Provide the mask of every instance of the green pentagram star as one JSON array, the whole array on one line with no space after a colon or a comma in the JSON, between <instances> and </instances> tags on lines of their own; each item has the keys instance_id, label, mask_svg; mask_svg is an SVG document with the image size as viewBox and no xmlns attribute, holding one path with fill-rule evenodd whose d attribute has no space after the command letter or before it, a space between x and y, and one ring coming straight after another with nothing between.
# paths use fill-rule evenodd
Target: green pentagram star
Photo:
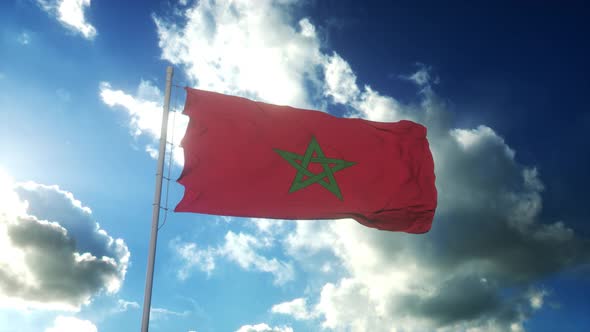
<instances>
[{"instance_id":1,"label":"green pentagram star","mask_svg":"<svg viewBox=\"0 0 590 332\"><path fill-rule=\"evenodd\" d=\"M295 153L276 149L272 149L276 152L292 166L297 169L297 173L289 191L291 193L304 188L312 184L317 183L321 185L335 195L339 200L343 200L340 189L334 177L334 173L356 164L353 162L332 158L326 158L318 143L313 136L303 156ZM308 168L310 163L318 163L322 165L324 171L317 174L312 173ZM325 178L329 179L326 182Z\"/></svg>"}]
</instances>

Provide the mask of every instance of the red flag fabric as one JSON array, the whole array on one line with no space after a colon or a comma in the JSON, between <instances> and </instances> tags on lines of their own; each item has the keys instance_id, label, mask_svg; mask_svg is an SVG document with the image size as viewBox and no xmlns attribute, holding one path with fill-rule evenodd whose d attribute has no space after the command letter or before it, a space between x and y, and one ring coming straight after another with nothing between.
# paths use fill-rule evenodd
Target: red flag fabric
<instances>
[{"instance_id":1,"label":"red flag fabric","mask_svg":"<svg viewBox=\"0 0 590 332\"><path fill-rule=\"evenodd\" d=\"M190 119L182 144L185 157L185 165L178 182L185 187L184 197L174 210L178 212L193 212L217 215L287 219L329 219L352 218L366 226L383 230L422 233L430 230L437 202L433 159L429 147L424 126L405 120L393 123L385 123L349 118L338 118L322 112L268 104L234 96L187 88L187 97L184 112Z\"/></svg>"}]
</instances>

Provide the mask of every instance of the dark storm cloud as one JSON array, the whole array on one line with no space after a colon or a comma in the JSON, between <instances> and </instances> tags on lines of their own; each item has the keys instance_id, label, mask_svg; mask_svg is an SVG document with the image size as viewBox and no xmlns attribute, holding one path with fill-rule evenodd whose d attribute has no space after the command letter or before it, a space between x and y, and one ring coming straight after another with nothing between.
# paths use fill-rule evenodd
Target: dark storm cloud
<instances>
[{"instance_id":1,"label":"dark storm cloud","mask_svg":"<svg viewBox=\"0 0 590 332\"><path fill-rule=\"evenodd\" d=\"M76 310L94 295L102 291L116 292L124 279L129 258L129 252L124 242L119 239L113 239L92 220L90 210L74 199L73 195L54 186L45 186L32 183L27 183L14 188L20 199L28 203L26 215L13 216L9 213L0 213L0 224L4 225L10 248L16 252L22 252L21 256L13 257L12 267L20 266L21 270L17 273L11 268L11 264L5 265L0 264L0 295L9 300L17 300L32 306Z\"/></svg>"}]
</instances>

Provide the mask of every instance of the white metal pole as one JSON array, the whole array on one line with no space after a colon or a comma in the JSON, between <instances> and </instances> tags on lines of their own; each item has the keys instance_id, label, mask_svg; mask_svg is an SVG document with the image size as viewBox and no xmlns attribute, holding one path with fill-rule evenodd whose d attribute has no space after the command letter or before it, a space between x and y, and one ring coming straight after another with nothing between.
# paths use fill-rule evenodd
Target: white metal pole
<instances>
[{"instance_id":1,"label":"white metal pole","mask_svg":"<svg viewBox=\"0 0 590 332\"><path fill-rule=\"evenodd\" d=\"M163 169L164 165L167 140L167 132L169 108L173 71L173 67L168 65L167 69L165 95L162 119L161 133L159 147L159 152L157 164L156 182L155 191L152 214L151 234L150 238L145 287L143 309L142 323L141 332L148 332L151 304L152 290L158 230L163 176Z\"/></svg>"}]
</instances>

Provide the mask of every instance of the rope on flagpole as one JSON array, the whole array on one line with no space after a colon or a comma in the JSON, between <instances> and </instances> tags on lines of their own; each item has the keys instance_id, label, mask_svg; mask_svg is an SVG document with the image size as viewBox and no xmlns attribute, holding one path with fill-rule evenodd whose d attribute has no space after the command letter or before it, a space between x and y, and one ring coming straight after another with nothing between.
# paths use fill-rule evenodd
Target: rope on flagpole
<instances>
[{"instance_id":1,"label":"rope on flagpole","mask_svg":"<svg viewBox=\"0 0 590 332\"><path fill-rule=\"evenodd\" d=\"M173 102L172 120L171 133L170 141L166 143L170 145L170 151L168 155L169 157L167 174L164 178L166 179L165 198L165 203L163 208L164 212L162 223L158 227L159 231L166 223L168 214L169 194L169 189L170 185L172 164L174 152L174 148L178 145L174 145L175 124L178 102L178 94L172 90L174 95ZM174 83L172 86L176 86Z\"/></svg>"}]
</instances>

